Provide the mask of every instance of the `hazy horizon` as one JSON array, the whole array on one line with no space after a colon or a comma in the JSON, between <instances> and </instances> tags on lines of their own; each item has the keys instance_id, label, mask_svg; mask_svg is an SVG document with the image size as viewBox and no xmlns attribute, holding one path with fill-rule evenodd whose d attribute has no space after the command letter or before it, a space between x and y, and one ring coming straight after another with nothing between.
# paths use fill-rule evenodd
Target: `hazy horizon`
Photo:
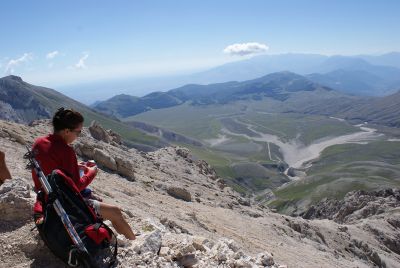
<instances>
[{"instance_id":1,"label":"hazy horizon","mask_svg":"<svg viewBox=\"0 0 400 268\"><path fill-rule=\"evenodd\" d=\"M227 63L263 54L302 53L311 53L327 55L357 55L361 54L376 55L400 50L399 19L400 2L392 0L378 1L336 1L294 0L272 1L251 0L246 2L218 1L153 1L139 2L120 0L111 2L83 1L18 1L3 2L0 23L11 26L2 28L2 41L0 45L0 72L3 76L11 74L18 75L31 83L54 88L58 88L97 81L125 79L129 78L140 79L155 77L177 76L194 73Z\"/></svg>"}]
</instances>

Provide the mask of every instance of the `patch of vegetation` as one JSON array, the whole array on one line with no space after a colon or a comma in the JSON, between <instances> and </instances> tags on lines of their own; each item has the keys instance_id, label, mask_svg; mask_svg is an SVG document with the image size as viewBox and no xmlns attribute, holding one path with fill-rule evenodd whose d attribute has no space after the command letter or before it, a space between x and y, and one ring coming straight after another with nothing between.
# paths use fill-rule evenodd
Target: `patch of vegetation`
<instances>
[{"instance_id":1,"label":"patch of vegetation","mask_svg":"<svg viewBox=\"0 0 400 268\"><path fill-rule=\"evenodd\" d=\"M248 189L232 180L228 180L227 183L233 190L243 195L245 195L249 193L249 189Z\"/></svg>"},{"instance_id":2,"label":"patch of vegetation","mask_svg":"<svg viewBox=\"0 0 400 268\"><path fill-rule=\"evenodd\" d=\"M342 199L349 192L355 190L374 190L395 187L400 187L400 152L396 146L393 146L393 142L381 141L377 141L367 144L351 144L335 145L324 150L319 160L314 161L312 167L307 171L308 177L301 181L291 183L285 187L275 191L274 192L276 199L268 204L284 213L290 206L297 207L302 210L301 203L307 200L311 203L316 203L326 197Z\"/></svg>"},{"instance_id":3,"label":"patch of vegetation","mask_svg":"<svg viewBox=\"0 0 400 268\"><path fill-rule=\"evenodd\" d=\"M276 188L287 181L287 177L272 169L273 165L279 163L283 158L279 148L271 143L253 141L243 136L235 136L221 132L223 127L233 132L253 136L257 135L254 131L277 136L283 141L296 140L307 145L324 138L349 134L360 131L358 128L344 122L324 116L298 114L292 113L273 113L280 111L279 102L263 100L252 102L251 109L248 102L237 102L233 104L219 105L208 105L194 106L186 104L156 111L150 111L131 118L133 120L145 121L194 138L202 140L217 138L222 134L230 139L214 147L189 147L195 156L205 160L214 167L218 175L226 179L230 186L241 193L250 192L255 193L267 188L273 188L276 199L268 204L280 210L288 212L293 211L294 207L304 208L304 204L316 203L325 197L333 197L342 198L347 192L358 189L376 189L382 187L400 187L400 151L396 142L377 141L366 144L347 144L337 145L326 148L318 159L312 161L312 167L306 170L307 176L304 180L291 183L282 188ZM398 132L385 129L386 133L392 133L397 135ZM252 126L253 131L248 129L248 125ZM258 168L264 164L266 169ZM246 163L253 164L246 167ZM269 156L271 152L272 161Z\"/></svg>"},{"instance_id":4,"label":"patch of vegetation","mask_svg":"<svg viewBox=\"0 0 400 268\"><path fill-rule=\"evenodd\" d=\"M248 124L254 125L258 131L278 136L285 141L297 138L307 146L316 140L327 137L344 135L359 131L359 129L345 122L323 116L298 114L294 113L278 114L273 114L269 115L257 113L249 113L242 117L242 120Z\"/></svg>"},{"instance_id":5,"label":"patch of vegetation","mask_svg":"<svg viewBox=\"0 0 400 268\"><path fill-rule=\"evenodd\" d=\"M143 226L142 225L142 230L145 232L151 232L155 230L155 227L153 225L147 224Z\"/></svg>"},{"instance_id":6,"label":"patch of vegetation","mask_svg":"<svg viewBox=\"0 0 400 268\"><path fill-rule=\"evenodd\" d=\"M231 106L227 105L221 106L217 105L201 106L192 106L186 103L182 105L160 110L153 110L131 117L125 118L124 121L140 121L155 125L178 133L183 135L201 140L215 138L217 138L221 128L221 124L217 117L227 114L235 113L235 105Z\"/></svg>"},{"instance_id":7,"label":"patch of vegetation","mask_svg":"<svg viewBox=\"0 0 400 268\"><path fill-rule=\"evenodd\" d=\"M225 152L243 157L250 157L254 155L255 154L257 154L263 149L262 146L257 143L253 142L249 142L245 143L243 142L229 141L222 144L214 147L217 151ZM266 157L265 155L264 158Z\"/></svg>"},{"instance_id":8,"label":"patch of vegetation","mask_svg":"<svg viewBox=\"0 0 400 268\"><path fill-rule=\"evenodd\" d=\"M218 176L227 179L231 179L236 177L235 171L231 168L230 163L235 160L231 155L227 154L223 154L220 152L203 147L198 147L190 145L184 144L177 144L177 145L185 147L189 149L195 158L204 160L212 166L215 170Z\"/></svg>"}]
</instances>

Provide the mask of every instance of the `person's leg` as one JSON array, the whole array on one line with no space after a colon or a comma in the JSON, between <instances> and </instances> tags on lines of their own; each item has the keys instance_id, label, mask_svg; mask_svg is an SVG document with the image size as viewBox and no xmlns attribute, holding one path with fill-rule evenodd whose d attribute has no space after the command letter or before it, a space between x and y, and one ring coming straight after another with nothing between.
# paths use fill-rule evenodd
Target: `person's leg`
<instances>
[{"instance_id":1,"label":"person's leg","mask_svg":"<svg viewBox=\"0 0 400 268\"><path fill-rule=\"evenodd\" d=\"M7 179L11 179L11 175L7 167L5 160L5 155L1 150L0 152L0 184L6 180Z\"/></svg>"},{"instance_id":2,"label":"person's leg","mask_svg":"<svg viewBox=\"0 0 400 268\"><path fill-rule=\"evenodd\" d=\"M99 202L100 208L100 213L103 218L112 222L113 226L116 230L118 233L122 234L128 239L133 240L135 239L135 235L129 225L123 217L123 216L119 207L101 202Z\"/></svg>"}]
</instances>

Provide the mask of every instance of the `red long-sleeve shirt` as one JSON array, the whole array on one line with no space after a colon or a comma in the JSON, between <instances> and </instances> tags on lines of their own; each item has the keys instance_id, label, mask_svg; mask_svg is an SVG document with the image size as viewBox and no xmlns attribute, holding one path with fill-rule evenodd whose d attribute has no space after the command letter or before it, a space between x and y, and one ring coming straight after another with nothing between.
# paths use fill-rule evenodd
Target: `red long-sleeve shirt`
<instances>
[{"instance_id":1,"label":"red long-sleeve shirt","mask_svg":"<svg viewBox=\"0 0 400 268\"><path fill-rule=\"evenodd\" d=\"M35 157L42 169L43 173L47 176L55 169L60 169L73 180L77 188L81 191L91 183L95 176L95 172L87 172L81 178L79 175L79 169L75 152L72 147L65 142L62 137L56 134L50 134L47 136L38 138L35 142L32 148ZM33 170L32 175L36 191L42 188L37 176ZM34 208L34 212L41 212L41 206L37 203Z\"/></svg>"}]
</instances>

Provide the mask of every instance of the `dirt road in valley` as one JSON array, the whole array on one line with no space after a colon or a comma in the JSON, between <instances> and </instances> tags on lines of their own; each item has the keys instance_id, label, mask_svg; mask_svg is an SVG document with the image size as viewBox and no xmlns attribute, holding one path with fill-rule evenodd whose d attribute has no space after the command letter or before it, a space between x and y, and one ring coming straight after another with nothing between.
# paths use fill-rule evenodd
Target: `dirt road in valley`
<instances>
[{"instance_id":1,"label":"dirt road in valley","mask_svg":"<svg viewBox=\"0 0 400 268\"><path fill-rule=\"evenodd\" d=\"M246 124L246 127L251 131L257 134L259 136L251 136L241 133L236 133L226 129L227 128L222 129L223 134L228 135L244 137L250 140L260 142L273 143L279 147L285 161L290 167L297 168L304 168L308 161L318 158L324 149L334 145L350 143L367 143L371 141L376 140L385 134L377 133L375 129L374 129L359 125L360 131L350 134L333 137L328 137L318 140L311 144L306 146L297 138L284 142L277 136L260 132L256 130L252 125ZM221 139L221 142L225 142L227 139ZM216 143L213 144L215 147Z\"/></svg>"}]
</instances>

